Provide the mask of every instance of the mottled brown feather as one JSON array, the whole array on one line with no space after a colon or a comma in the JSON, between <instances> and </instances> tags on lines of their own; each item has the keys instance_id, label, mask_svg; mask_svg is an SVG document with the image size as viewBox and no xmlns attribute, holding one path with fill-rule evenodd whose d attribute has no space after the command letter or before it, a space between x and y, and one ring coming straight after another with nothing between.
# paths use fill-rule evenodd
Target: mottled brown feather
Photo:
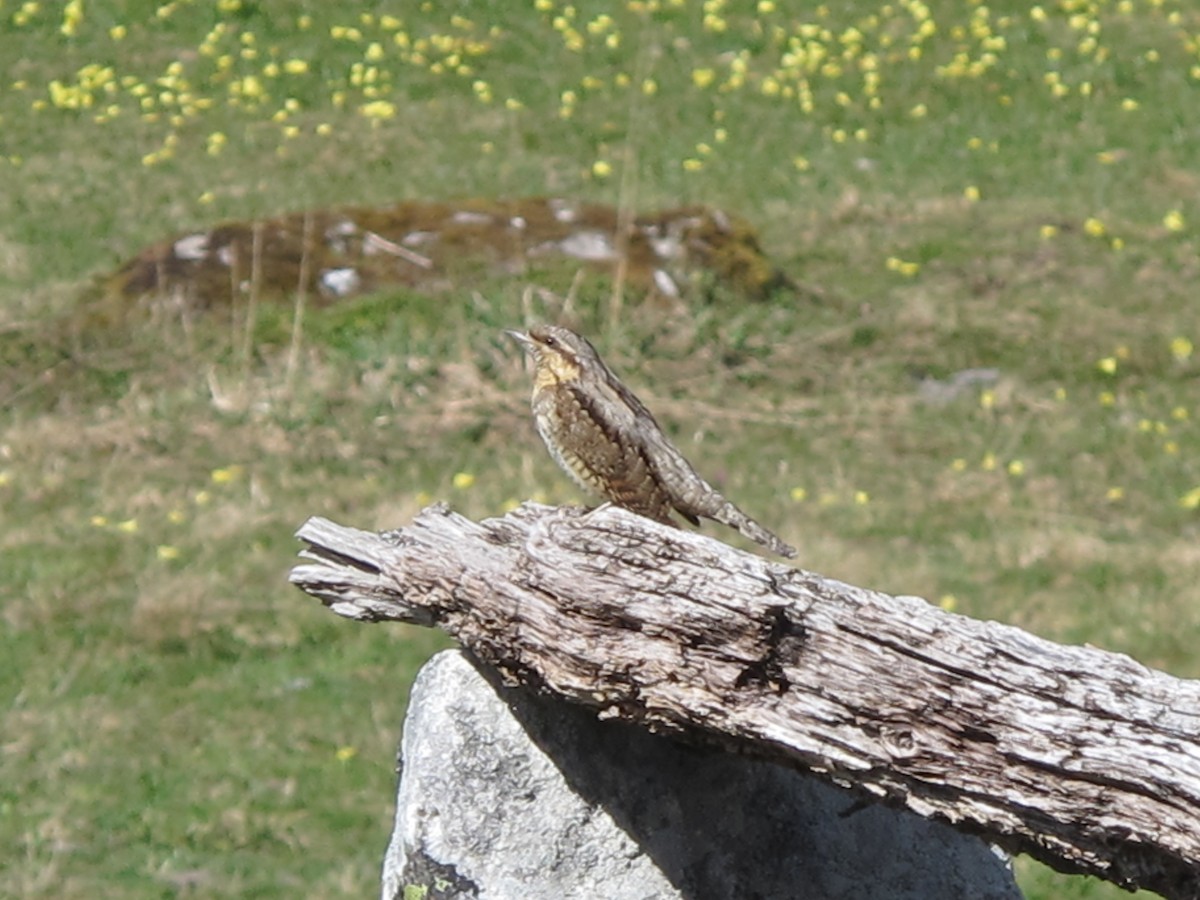
<instances>
[{"instance_id":1,"label":"mottled brown feather","mask_svg":"<svg viewBox=\"0 0 1200 900\"><path fill-rule=\"evenodd\" d=\"M558 326L537 326L527 334L509 332L533 355L536 368L532 404L536 427L553 457L581 488L619 506L661 522L673 524L670 514L673 510L695 525L702 516L726 524L783 556L795 556L795 550L745 514L696 473L644 405L603 362L591 344L581 336Z\"/></svg>"}]
</instances>

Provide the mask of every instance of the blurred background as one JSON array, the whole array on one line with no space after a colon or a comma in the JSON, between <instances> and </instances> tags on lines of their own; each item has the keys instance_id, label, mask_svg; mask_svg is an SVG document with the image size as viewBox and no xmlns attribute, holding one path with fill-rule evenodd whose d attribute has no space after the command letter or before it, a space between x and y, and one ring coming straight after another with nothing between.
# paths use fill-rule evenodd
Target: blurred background
<instances>
[{"instance_id":1,"label":"blurred background","mask_svg":"<svg viewBox=\"0 0 1200 900\"><path fill-rule=\"evenodd\" d=\"M0 841L9 849L0 894L26 897L373 896L390 825L395 756L410 678L444 639L421 630L343 622L286 584L298 526L312 514L368 529L400 527L436 499L473 518L501 515L522 501L583 502L543 449L528 414L529 372L502 329L550 319L584 331L708 479L799 550L803 568L1072 643L1093 643L1186 678L1200 675L1198 360L1200 9L1181 0L1061 0L1048 4L674 0L318 4L283 0L0 2ZM615 263L596 266L570 253L508 255L486 229L548 206L594 209L585 240L612 239ZM679 264L671 290L628 251L622 230L694 217L700 207L732 225ZM370 232L393 257L442 250L428 277L353 284ZM1034 898L1127 896L1094 880L1060 876L1022 858L1021 885ZM199 287L200 259L234 231L243 236L226 291ZM323 258L344 219L357 223L345 265ZM127 287L131 270L162 279L149 294ZM299 288L270 292L275 262Z\"/></svg>"}]
</instances>

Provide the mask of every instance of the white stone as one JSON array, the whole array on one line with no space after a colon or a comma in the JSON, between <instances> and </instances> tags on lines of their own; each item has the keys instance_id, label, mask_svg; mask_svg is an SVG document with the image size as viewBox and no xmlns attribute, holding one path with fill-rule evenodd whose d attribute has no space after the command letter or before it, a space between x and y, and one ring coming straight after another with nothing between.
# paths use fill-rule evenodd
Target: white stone
<instances>
[{"instance_id":1,"label":"white stone","mask_svg":"<svg viewBox=\"0 0 1200 900\"><path fill-rule=\"evenodd\" d=\"M350 244L348 239L356 235L358 231L358 225L351 219L342 219L327 228L325 232L326 239L330 246L336 253L344 254L349 251Z\"/></svg>"},{"instance_id":2,"label":"white stone","mask_svg":"<svg viewBox=\"0 0 1200 900\"><path fill-rule=\"evenodd\" d=\"M361 285L361 278L358 272L353 268L337 268L323 271L320 276L320 284L323 289L335 296L342 297L354 293Z\"/></svg>"},{"instance_id":3,"label":"white stone","mask_svg":"<svg viewBox=\"0 0 1200 900\"><path fill-rule=\"evenodd\" d=\"M678 298L680 294L679 290L673 278L666 271L659 269L655 269L653 275L654 281L656 286L661 293L672 298Z\"/></svg>"},{"instance_id":4,"label":"white stone","mask_svg":"<svg viewBox=\"0 0 1200 900\"><path fill-rule=\"evenodd\" d=\"M570 223L575 221L578 217L578 210L576 206L569 201L559 198L550 198L547 202L556 220L562 223Z\"/></svg>"},{"instance_id":5,"label":"white stone","mask_svg":"<svg viewBox=\"0 0 1200 900\"><path fill-rule=\"evenodd\" d=\"M494 673L477 668L462 651L445 651L425 665L413 686L401 749L402 767L394 830L384 863L382 899L401 900L406 887L430 889L430 896L495 900L680 900L687 898L942 900L1017 900L1021 897L1006 861L981 841L911 814L873 805L856 809L854 796L802 773L743 757L686 746L622 722L598 722L594 711L497 685Z\"/></svg>"},{"instance_id":6,"label":"white stone","mask_svg":"<svg viewBox=\"0 0 1200 900\"><path fill-rule=\"evenodd\" d=\"M356 234L358 230L357 224L352 219L343 219L338 222L330 226L326 231L326 238L343 237L347 237Z\"/></svg>"},{"instance_id":7,"label":"white stone","mask_svg":"<svg viewBox=\"0 0 1200 900\"><path fill-rule=\"evenodd\" d=\"M683 247L681 242L678 237L670 236L666 237L651 237L650 242L654 251L659 258L665 260L670 260L675 259L682 255Z\"/></svg>"},{"instance_id":8,"label":"white stone","mask_svg":"<svg viewBox=\"0 0 1200 900\"><path fill-rule=\"evenodd\" d=\"M438 233L431 231L422 231L418 230L407 234L401 239L401 243L406 246L413 247L425 245L438 238Z\"/></svg>"},{"instance_id":9,"label":"white stone","mask_svg":"<svg viewBox=\"0 0 1200 900\"><path fill-rule=\"evenodd\" d=\"M485 225L492 223L492 217L488 214L467 210L463 210L454 213L451 217L451 223L458 224Z\"/></svg>"},{"instance_id":10,"label":"white stone","mask_svg":"<svg viewBox=\"0 0 1200 900\"><path fill-rule=\"evenodd\" d=\"M205 258L208 253L209 237L207 233L189 235L179 239L174 244L173 251L176 258L182 260L199 260Z\"/></svg>"},{"instance_id":11,"label":"white stone","mask_svg":"<svg viewBox=\"0 0 1200 900\"><path fill-rule=\"evenodd\" d=\"M588 261L611 261L617 259L617 253L611 239L607 234L597 231L578 231L561 240L558 245L561 252L566 255L575 258Z\"/></svg>"}]
</instances>

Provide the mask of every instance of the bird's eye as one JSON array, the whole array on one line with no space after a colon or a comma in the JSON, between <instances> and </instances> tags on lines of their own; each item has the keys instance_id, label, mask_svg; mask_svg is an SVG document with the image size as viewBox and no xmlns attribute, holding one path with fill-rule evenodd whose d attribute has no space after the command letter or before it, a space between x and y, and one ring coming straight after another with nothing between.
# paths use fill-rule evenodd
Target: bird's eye
<instances>
[{"instance_id":1,"label":"bird's eye","mask_svg":"<svg viewBox=\"0 0 1200 900\"><path fill-rule=\"evenodd\" d=\"M557 340L552 336L548 335L543 338L543 344L548 347L552 348L557 345Z\"/></svg>"}]
</instances>

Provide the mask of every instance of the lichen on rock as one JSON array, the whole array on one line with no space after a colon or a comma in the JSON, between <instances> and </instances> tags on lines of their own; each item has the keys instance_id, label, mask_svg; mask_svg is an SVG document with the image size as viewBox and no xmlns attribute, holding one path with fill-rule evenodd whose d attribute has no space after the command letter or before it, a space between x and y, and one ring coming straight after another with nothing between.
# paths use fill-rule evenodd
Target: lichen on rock
<instances>
[{"instance_id":1,"label":"lichen on rock","mask_svg":"<svg viewBox=\"0 0 1200 900\"><path fill-rule=\"evenodd\" d=\"M547 264L566 264L618 274L632 291L677 298L705 279L746 297L759 298L792 282L761 250L756 230L745 220L714 207L690 206L631 216L611 206L578 202L555 196L503 200L407 201L388 206L344 206L290 213L271 218L223 223L207 231L189 233L147 247L100 281L101 307L112 318L159 306L199 311L236 303L250 295L266 300L287 300L302 292L324 304L391 286L436 290L457 286L477 273L525 275Z\"/></svg>"}]
</instances>

